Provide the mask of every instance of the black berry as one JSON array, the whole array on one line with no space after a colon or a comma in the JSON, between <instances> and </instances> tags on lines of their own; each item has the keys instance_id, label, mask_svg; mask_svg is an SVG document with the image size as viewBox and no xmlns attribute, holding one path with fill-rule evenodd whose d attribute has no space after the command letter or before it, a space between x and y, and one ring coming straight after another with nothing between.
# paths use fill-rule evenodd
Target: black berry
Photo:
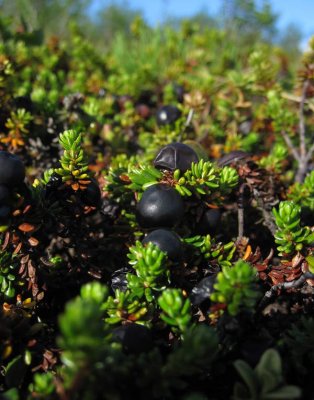
<instances>
[{"instance_id":1,"label":"black berry","mask_svg":"<svg viewBox=\"0 0 314 400\"><path fill-rule=\"evenodd\" d=\"M143 352L149 352L153 347L153 341L151 331L145 326L134 323L130 324L124 325L117 328L112 331L114 341L120 342L125 353L130 354L139 354Z\"/></svg>"},{"instance_id":2,"label":"black berry","mask_svg":"<svg viewBox=\"0 0 314 400\"><path fill-rule=\"evenodd\" d=\"M192 290L190 296L191 303L196 306L200 305L202 303L206 300L209 300L211 294L213 293L214 289L214 285L216 281L217 274L213 274L206 277L201 280Z\"/></svg>"},{"instance_id":3,"label":"black berry","mask_svg":"<svg viewBox=\"0 0 314 400\"><path fill-rule=\"evenodd\" d=\"M183 103L184 99L184 87L182 85L175 83L173 85L173 91L176 96L178 102Z\"/></svg>"},{"instance_id":4,"label":"black berry","mask_svg":"<svg viewBox=\"0 0 314 400\"><path fill-rule=\"evenodd\" d=\"M142 228L172 227L179 222L183 215L184 211L184 203L179 193L175 189L168 185L164 184L156 184L151 186L143 193L142 197L137 206L136 214L138 222Z\"/></svg>"},{"instance_id":5,"label":"black berry","mask_svg":"<svg viewBox=\"0 0 314 400\"><path fill-rule=\"evenodd\" d=\"M11 212L11 208L7 205L1 205L0 208L0 225L6 225L9 221L10 214Z\"/></svg>"},{"instance_id":6,"label":"black berry","mask_svg":"<svg viewBox=\"0 0 314 400\"><path fill-rule=\"evenodd\" d=\"M23 163L18 156L8 152L4 151L0 151L0 185L5 185L10 188L18 186L24 181L25 175L25 168Z\"/></svg>"},{"instance_id":7,"label":"black berry","mask_svg":"<svg viewBox=\"0 0 314 400\"><path fill-rule=\"evenodd\" d=\"M178 169L183 173L191 167L192 162L197 163L199 160L197 155L195 151L189 146L185 144L181 143L172 143L162 148L157 155L154 161L154 166L159 169L164 169L172 171Z\"/></svg>"},{"instance_id":8,"label":"black berry","mask_svg":"<svg viewBox=\"0 0 314 400\"><path fill-rule=\"evenodd\" d=\"M176 261L181 259L183 254L183 247L179 236L174 232L170 230L166 229L158 229L151 232L146 236L142 242L144 244L151 242L157 246L163 251L167 253L168 257L173 260Z\"/></svg>"},{"instance_id":9,"label":"black berry","mask_svg":"<svg viewBox=\"0 0 314 400\"><path fill-rule=\"evenodd\" d=\"M100 204L101 196L101 192L98 183L95 179L92 179L90 183L88 185L85 190L82 191L82 199L86 205L93 206L97 206Z\"/></svg>"},{"instance_id":10,"label":"black berry","mask_svg":"<svg viewBox=\"0 0 314 400\"><path fill-rule=\"evenodd\" d=\"M205 212L202 216L195 229L197 233L202 235L211 234L215 232L220 222L221 218L221 211L218 209L209 209L205 211Z\"/></svg>"},{"instance_id":11,"label":"black berry","mask_svg":"<svg viewBox=\"0 0 314 400\"><path fill-rule=\"evenodd\" d=\"M9 189L5 186L4 185L0 185L0 206L7 205L9 205L10 201L10 193Z\"/></svg>"},{"instance_id":12,"label":"black berry","mask_svg":"<svg viewBox=\"0 0 314 400\"><path fill-rule=\"evenodd\" d=\"M158 125L161 126L174 123L181 115L181 111L175 106L171 105L165 105L158 109L156 113L156 120Z\"/></svg>"},{"instance_id":13,"label":"black berry","mask_svg":"<svg viewBox=\"0 0 314 400\"><path fill-rule=\"evenodd\" d=\"M119 290L124 292L127 290L127 286L128 282L126 277L127 273L130 273L130 268L128 267L123 267L111 273L111 286L112 290Z\"/></svg>"}]
</instances>

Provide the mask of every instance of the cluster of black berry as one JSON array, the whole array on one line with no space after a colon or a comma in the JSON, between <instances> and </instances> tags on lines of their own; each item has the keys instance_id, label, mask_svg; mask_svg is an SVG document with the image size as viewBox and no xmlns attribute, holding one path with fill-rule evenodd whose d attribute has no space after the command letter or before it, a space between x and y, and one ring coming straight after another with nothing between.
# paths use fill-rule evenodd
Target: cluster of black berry
<instances>
[{"instance_id":1,"label":"cluster of black berry","mask_svg":"<svg viewBox=\"0 0 314 400\"><path fill-rule=\"evenodd\" d=\"M159 183L153 185L146 189L137 205L137 221L142 228L151 230L144 239L143 243L151 242L159 247L162 251L166 252L169 258L174 261L178 261L182 258L183 252L183 247L179 235L173 230L177 224L179 224L184 214L184 202L181 196L175 188L165 183ZM182 172L186 171L190 168L192 163L197 163L199 158L195 150L186 144L180 143L172 143L162 148L154 160L154 165L157 169L169 171L174 171L178 169ZM213 215L207 215L213 211L209 209L204 215L201 221L200 230L206 225L205 231L213 220ZM219 218L218 214L214 219L215 225Z\"/></svg>"}]
</instances>

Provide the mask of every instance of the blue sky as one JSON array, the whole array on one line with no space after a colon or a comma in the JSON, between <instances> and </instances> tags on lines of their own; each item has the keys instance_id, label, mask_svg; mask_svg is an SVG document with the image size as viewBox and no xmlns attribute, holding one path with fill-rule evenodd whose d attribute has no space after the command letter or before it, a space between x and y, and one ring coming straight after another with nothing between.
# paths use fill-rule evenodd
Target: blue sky
<instances>
[{"instance_id":1,"label":"blue sky","mask_svg":"<svg viewBox=\"0 0 314 400\"><path fill-rule=\"evenodd\" d=\"M146 19L150 24L155 25L162 21L165 16L172 16L187 17L192 15L201 10L206 10L210 13L216 13L222 3L222 0L129 0L125 2L133 8L142 10ZM299 26L304 36L302 47L305 47L308 40L314 33L314 0L270 0L273 10L279 15L278 24L278 28L283 28L292 22ZM99 5L105 5L110 4L111 0L94 0Z\"/></svg>"}]
</instances>

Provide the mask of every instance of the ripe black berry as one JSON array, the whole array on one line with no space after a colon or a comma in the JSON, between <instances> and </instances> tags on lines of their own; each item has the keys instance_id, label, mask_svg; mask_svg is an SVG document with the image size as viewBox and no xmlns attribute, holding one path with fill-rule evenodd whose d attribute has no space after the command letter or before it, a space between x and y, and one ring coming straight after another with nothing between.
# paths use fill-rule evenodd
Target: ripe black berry
<instances>
[{"instance_id":1,"label":"ripe black berry","mask_svg":"<svg viewBox=\"0 0 314 400\"><path fill-rule=\"evenodd\" d=\"M205 212L202 216L195 229L197 233L203 235L210 234L214 233L218 226L220 222L221 218L221 213L219 209L209 209L205 211Z\"/></svg>"},{"instance_id":2,"label":"ripe black berry","mask_svg":"<svg viewBox=\"0 0 314 400\"><path fill-rule=\"evenodd\" d=\"M98 182L94 179L93 178L84 191L82 191L82 199L86 205L93 206L98 206L100 203L101 197L101 193Z\"/></svg>"},{"instance_id":3,"label":"ripe black berry","mask_svg":"<svg viewBox=\"0 0 314 400\"><path fill-rule=\"evenodd\" d=\"M11 212L11 208L7 205L1 205L0 208L0 225L6 225L9 221L9 217Z\"/></svg>"},{"instance_id":4,"label":"ripe black berry","mask_svg":"<svg viewBox=\"0 0 314 400\"><path fill-rule=\"evenodd\" d=\"M4 185L0 185L0 206L7 205L9 205L10 201L10 193L9 189L5 186Z\"/></svg>"},{"instance_id":5,"label":"ripe black berry","mask_svg":"<svg viewBox=\"0 0 314 400\"><path fill-rule=\"evenodd\" d=\"M46 185L46 191L47 195L48 195L56 191L62 184L62 180L61 176L55 173L53 173L50 177L50 178L47 184Z\"/></svg>"},{"instance_id":6,"label":"ripe black berry","mask_svg":"<svg viewBox=\"0 0 314 400\"><path fill-rule=\"evenodd\" d=\"M130 268L128 267L123 267L111 273L111 286L112 290L119 290L124 292L127 290L127 286L128 282L126 277L127 273L130 273Z\"/></svg>"},{"instance_id":7,"label":"ripe black berry","mask_svg":"<svg viewBox=\"0 0 314 400\"><path fill-rule=\"evenodd\" d=\"M174 123L181 115L181 111L175 106L171 105L165 105L158 109L156 113L156 120L158 125L161 126Z\"/></svg>"},{"instance_id":8,"label":"ripe black berry","mask_svg":"<svg viewBox=\"0 0 314 400\"><path fill-rule=\"evenodd\" d=\"M172 143L162 148L157 155L154 161L154 166L159 169L164 169L172 171L178 169L183 173L191 167L192 162L197 163L199 160L197 155L195 151L189 146L185 144L181 143Z\"/></svg>"},{"instance_id":9,"label":"ripe black berry","mask_svg":"<svg viewBox=\"0 0 314 400\"><path fill-rule=\"evenodd\" d=\"M137 206L136 214L138 222L142 228L172 227L179 222L183 215L184 211L184 203L179 193L175 189L168 185L164 184L156 184L151 186L143 193L142 197Z\"/></svg>"},{"instance_id":10,"label":"ripe black berry","mask_svg":"<svg viewBox=\"0 0 314 400\"><path fill-rule=\"evenodd\" d=\"M25 168L23 163L18 156L8 152L4 151L0 151L0 184L8 186L10 188L15 187L21 184L25 177Z\"/></svg>"},{"instance_id":11,"label":"ripe black berry","mask_svg":"<svg viewBox=\"0 0 314 400\"><path fill-rule=\"evenodd\" d=\"M130 324L124 325L114 329L112 332L113 338L116 341L120 342L125 353L130 354L139 354L143 352L149 352L153 347L153 341L151 331L145 326L134 323Z\"/></svg>"},{"instance_id":12,"label":"ripe black berry","mask_svg":"<svg viewBox=\"0 0 314 400\"><path fill-rule=\"evenodd\" d=\"M166 252L169 258L175 261L180 260L183 254L183 247L179 236L174 232L170 230L166 229L158 229L151 232L146 236L142 242L144 244L151 242L159 247L162 251Z\"/></svg>"},{"instance_id":13,"label":"ripe black berry","mask_svg":"<svg viewBox=\"0 0 314 400\"><path fill-rule=\"evenodd\" d=\"M204 302L205 300L209 300L210 296L214 290L214 285L216 281L217 274L213 274L206 277L201 280L192 290L190 295L190 299L192 304L197 306Z\"/></svg>"},{"instance_id":14,"label":"ripe black berry","mask_svg":"<svg viewBox=\"0 0 314 400\"><path fill-rule=\"evenodd\" d=\"M184 97L184 87L182 85L175 83L173 85L173 91L176 96L178 102L183 103Z\"/></svg>"}]
</instances>

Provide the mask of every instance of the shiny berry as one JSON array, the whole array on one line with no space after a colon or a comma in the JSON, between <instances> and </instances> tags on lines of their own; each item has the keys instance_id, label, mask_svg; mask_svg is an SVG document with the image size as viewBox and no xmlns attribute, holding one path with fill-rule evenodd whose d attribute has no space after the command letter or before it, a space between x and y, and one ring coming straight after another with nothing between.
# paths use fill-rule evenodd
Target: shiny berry
<instances>
[{"instance_id":1,"label":"shiny berry","mask_svg":"<svg viewBox=\"0 0 314 400\"><path fill-rule=\"evenodd\" d=\"M130 273L130 267L123 267L111 273L111 286L112 290L119 290L124 292L127 290L127 286L128 282L126 277L127 273Z\"/></svg>"},{"instance_id":2,"label":"shiny berry","mask_svg":"<svg viewBox=\"0 0 314 400\"><path fill-rule=\"evenodd\" d=\"M175 83L173 85L173 91L176 96L178 102L183 103L184 97L184 87L182 85Z\"/></svg>"},{"instance_id":3,"label":"shiny berry","mask_svg":"<svg viewBox=\"0 0 314 400\"><path fill-rule=\"evenodd\" d=\"M9 205L10 201L11 194L9 190L6 186L2 185L0 185L0 206L7 205Z\"/></svg>"},{"instance_id":4,"label":"shiny berry","mask_svg":"<svg viewBox=\"0 0 314 400\"><path fill-rule=\"evenodd\" d=\"M181 111L175 106L171 105L165 105L158 109L156 113L156 120L158 125L161 126L174 123L181 115Z\"/></svg>"},{"instance_id":5,"label":"shiny berry","mask_svg":"<svg viewBox=\"0 0 314 400\"><path fill-rule=\"evenodd\" d=\"M98 206L100 203L101 197L101 193L98 182L94 179L92 179L90 183L87 185L86 189L82 191L82 199L85 204L89 206Z\"/></svg>"},{"instance_id":6,"label":"shiny berry","mask_svg":"<svg viewBox=\"0 0 314 400\"><path fill-rule=\"evenodd\" d=\"M206 300L210 300L210 295L213 293L214 289L214 285L216 281L217 274L213 274L208 276L207 276L200 281L196 286L194 286L191 292L190 296L189 296L192 304L197 306L201 304Z\"/></svg>"},{"instance_id":7,"label":"shiny berry","mask_svg":"<svg viewBox=\"0 0 314 400\"><path fill-rule=\"evenodd\" d=\"M179 222L183 215L184 211L184 203L179 193L171 186L164 184L156 184L149 187L143 194L140 201L137 205L136 214L139 225L144 228L172 227Z\"/></svg>"},{"instance_id":8,"label":"shiny berry","mask_svg":"<svg viewBox=\"0 0 314 400\"><path fill-rule=\"evenodd\" d=\"M159 169L164 169L172 171L178 169L183 173L191 167L192 162L197 163L199 160L197 155L195 151L189 146L185 144L181 143L172 143L162 148L157 155L154 161L154 166Z\"/></svg>"},{"instance_id":9,"label":"shiny berry","mask_svg":"<svg viewBox=\"0 0 314 400\"><path fill-rule=\"evenodd\" d=\"M113 340L121 343L124 352L128 354L138 354L150 351L153 347L153 343L152 334L150 330L145 326L134 323L130 324L124 325L114 329L112 332Z\"/></svg>"},{"instance_id":10,"label":"shiny berry","mask_svg":"<svg viewBox=\"0 0 314 400\"><path fill-rule=\"evenodd\" d=\"M55 173L53 173L50 177L48 183L47 183L45 188L46 190L46 195L49 196L54 193L57 193L58 188L62 185L62 177L59 175Z\"/></svg>"},{"instance_id":11,"label":"shiny berry","mask_svg":"<svg viewBox=\"0 0 314 400\"><path fill-rule=\"evenodd\" d=\"M218 209L209 209L205 211L205 212L202 216L195 229L197 233L202 235L211 234L215 232L220 222L221 218L221 211Z\"/></svg>"},{"instance_id":12,"label":"shiny berry","mask_svg":"<svg viewBox=\"0 0 314 400\"><path fill-rule=\"evenodd\" d=\"M151 232L146 236L142 242L144 245L150 242L154 244L159 247L162 251L167 253L168 257L172 260L176 261L181 259L183 254L183 246L181 242L180 237L174 232L170 230L166 229L158 229Z\"/></svg>"},{"instance_id":13,"label":"shiny berry","mask_svg":"<svg viewBox=\"0 0 314 400\"><path fill-rule=\"evenodd\" d=\"M25 176L25 168L23 163L19 157L11 153L4 151L0 151L0 184L8 186L10 188L18 186L23 183Z\"/></svg>"},{"instance_id":14,"label":"shiny berry","mask_svg":"<svg viewBox=\"0 0 314 400\"><path fill-rule=\"evenodd\" d=\"M9 223L9 219L11 211L11 208L7 205L0 205L0 225L7 225Z\"/></svg>"}]
</instances>

